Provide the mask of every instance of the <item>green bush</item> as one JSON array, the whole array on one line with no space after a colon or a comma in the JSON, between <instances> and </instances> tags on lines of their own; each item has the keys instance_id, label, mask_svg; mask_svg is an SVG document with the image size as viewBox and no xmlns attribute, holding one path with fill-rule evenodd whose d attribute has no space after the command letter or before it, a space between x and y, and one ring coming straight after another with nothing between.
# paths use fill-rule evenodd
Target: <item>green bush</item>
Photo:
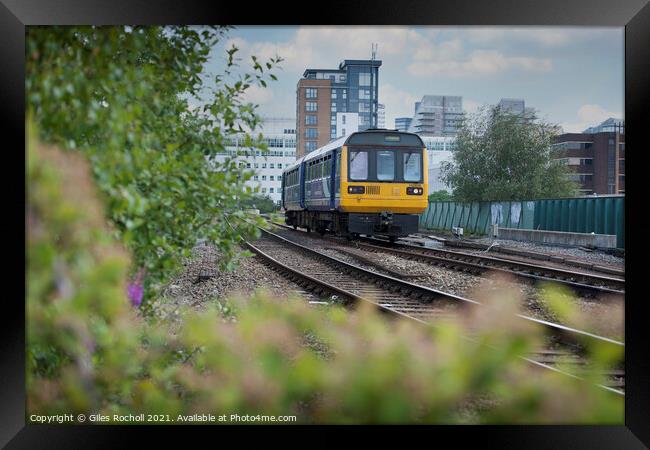
<instances>
[{"instance_id":1,"label":"green bush","mask_svg":"<svg viewBox=\"0 0 650 450\"><path fill-rule=\"evenodd\" d=\"M27 206L28 258L27 337L28 341L27 418L32 414L127 414L131 413L182 414L296 415L299 422L333 423L466 422L567 423L623 423L623 400L590 385L532 368L518 357L538 344L539 335L491 306L467 317L467 323L453 322L434 328L403 321L390 322L370 307L351 312L335 307L310 307L301 299L275 300L259 292L251 298L216 301L205 311L182 310L172 316L180 328L170 328L168 319L157 322L144 319L130 306L125 294L130 257L115 241L106 223L86 163L77 155L39 146L30 138L28 150L28 202ZM500 305L514 305L510 290L493 294ZM470 328L477 341L463 339Z\"/></svg>"},{"instance_id":2,"label":"green bush","mask_svg":"<svg viewBox=\"0 0 650 450\"><path fill-rule=\"evenodd\" d=\"M237 235L256 235L256 228L247 218L242 206L250 196L243 188L253 174L252 170L240 170L234 156L211 168L206 159L225 151L228 140L244 130L243 153L267 149L260 134L255 134L260 122L255 105L244 101L247 90L253 86L266 87L268 81L276 78L273 72L281 58L259 61L253 56L249 68L240 69L237 62L237 48L233 46L222 56L226 65L220 73L211 74L204 71L213 47L227 35L228 27L156 27L28 27L26 38L26 96L28 113L37 126L41 139L67 149L80 151L89 158L97 185L106 198L107 213L117 235L131 252L133 261L130 272L144 274L145 303L177 268L198 239L207 238L218 248L223 258L218 261L224 268L231 268L236 261Z\"/></svg>"},{"instance_id":3,"label":"green bush","mask_svg":"<svg viewBox=\"0 0 650 450\"><path fill-rule=\"evenodd\" d=\"M449 191L443 190L439 190L430 194L428 197L429 202L440 201L449 201L453 200L453 195L448 192Z\"/></svg>"},{"instance_id":4,"label":"green bush","mask_svg":"<svg viewBox=\"0 0 650 450\"><path fill-rule=\"evenodd\" d=\"M262 213L272 213L278 211L279 207L269 196L253 195L253 197L245 201L244 204L245 207L258 210Z\"/></svg>"}]
</instances>

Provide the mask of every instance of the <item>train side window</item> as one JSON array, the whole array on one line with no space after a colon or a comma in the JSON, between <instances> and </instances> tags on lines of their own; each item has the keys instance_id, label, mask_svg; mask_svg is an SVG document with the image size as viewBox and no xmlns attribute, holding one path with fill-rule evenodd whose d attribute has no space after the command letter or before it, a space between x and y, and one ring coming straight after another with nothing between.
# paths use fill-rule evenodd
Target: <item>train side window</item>
<instances>
[{"instance_id":1,"label":"train side window","mask_svg":"<svg viewBox=\"0 0 650 450\"><path fill-rule=\"evenodd\" d=\"M382 181L391 180L395 180L395 153L392 151L377 151L377 179Z\"/></svg>"},{"instance_id":2,"label":"train side window","mask_svg":"<svg viewBox=\"0 0 650 450\"><path fill-rule=\"evenodd\" d=\"M412 181L416 182L421 180L421 165L420 160L421 156L420 153L411 152L407 152L403 154L404 172L404 181Z\"/></svg>"},{"instance_id":3,"label":"train side window","mask_svg":"<svg viewBox=\"0 0 650 450\"><path fill-rule=\"evenodd\" d=\"M368 177L368 151L350 151L350 169L349 171L351 180L366 180Z\"/></svg>"}]
</instances>

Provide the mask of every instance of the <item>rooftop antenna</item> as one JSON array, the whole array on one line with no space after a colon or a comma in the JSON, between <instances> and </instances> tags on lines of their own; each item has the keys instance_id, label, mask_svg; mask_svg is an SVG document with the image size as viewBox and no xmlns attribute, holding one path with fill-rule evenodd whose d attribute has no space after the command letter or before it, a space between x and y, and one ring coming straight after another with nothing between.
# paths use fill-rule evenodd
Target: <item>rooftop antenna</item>
<instances>
[{"instance_id":1,"label":"rooftop antenna","mask_svg":"<svg viewBox=\"0 0 650 450\"><path fill-rule=\"evenodd\" d=\"M378 48L378 44L376 43L371 43L371 60L374 62L376 58L376 53Z\"/></svg>"}]
</instances>

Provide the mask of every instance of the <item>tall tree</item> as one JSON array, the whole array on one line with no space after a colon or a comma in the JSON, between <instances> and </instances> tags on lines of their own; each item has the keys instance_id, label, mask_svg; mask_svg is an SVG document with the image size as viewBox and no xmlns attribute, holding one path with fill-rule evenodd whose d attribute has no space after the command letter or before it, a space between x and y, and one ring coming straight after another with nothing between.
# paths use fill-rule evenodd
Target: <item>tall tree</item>
<instances>
[{"instance_id":1,"label":"tall tree","mask_svg":"<svg viewBox=\"0 0 650 450\"><path fill-rule=\"evenodd\" d=\"M513 114L496 107L485 107L465 119L459 130L453 162L442 163L442 178L453 188L454 198L460 201L500 201L554 197L575 196L577 185L568 179L569 169L557 161L551 146L551 140L559 131L559 126L540 120L534 116Z\"/></svg>"},{"instance_id":2,"label":"tall tree","mask_svg":"<svg viewBox=\"0 0 650 450\"><path fill-rule=\"evenodd\" d=\"M210 76L204 70L215 46L229 32L227 27L94 27L29 27L26 38L26 86L28 114L35 124L42 139L68 149L80 151L90 159L96 182L107 199L107 212L116 234L124 241L134 256L133 272L145 273L145 296L180 266L179 262L199 238L209 238L222 252L221 264L227 268L235 259L238 235L255 233L255 227L245 220L242 206L250 195L242 188L254 172L240 169L234 157L216 166L207 164L207 157L226 150L226 144L233 135L246 129L245 147L249 152L265 148L261 135L254 134L260 122L255 105L244 101L246 90L255 85L262 87L275 78L272 72L280 58L262 62L253 57L247 70L238 69L236 46L225 50L223 72Z\"/></svg>"}]
</instances>

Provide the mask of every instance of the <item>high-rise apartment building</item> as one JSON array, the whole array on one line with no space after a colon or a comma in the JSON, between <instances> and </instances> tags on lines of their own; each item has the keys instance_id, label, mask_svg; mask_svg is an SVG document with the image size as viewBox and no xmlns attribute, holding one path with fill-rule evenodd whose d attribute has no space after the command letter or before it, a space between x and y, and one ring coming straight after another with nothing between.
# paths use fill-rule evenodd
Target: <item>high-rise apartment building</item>
<instances>
[{"instance_id":1,"label":"high-rise apartment building","mask_svg":"<svg viewBox=\"0 0 650 450\"><path fill-rule=\"evenodd\" d=\"M458 128L463 117L462 100L462 96L444 96L424 95L421 101L415 103L414 114L407 131L419 134L421 136L456 136Z\"/></svg>"},{"instance_id":2,"label":"high-rise apartment building","mask_svg":"<svg viewBox=\"0 0 650 450\"><path fill-rule=\"evenodd\" d=\"M382 60L343 60L337 69L306 69L297 85L297 109L296 113L297 153L299 157L320 147L337 137L337 113L358 113L358 130L378 127L378 75Z\"/></svg>"},{"instance_id":3,"label":"high-rise apartment building","mask_svg":"<svg viewBox=\"0 0 650 450\"><path fill-rule=\"evenodd\" d=\"M359 130L359 117L358 113L347 113L337 112L336 134L336 138L348 135Z\"/></svg>"}]
</instances>

